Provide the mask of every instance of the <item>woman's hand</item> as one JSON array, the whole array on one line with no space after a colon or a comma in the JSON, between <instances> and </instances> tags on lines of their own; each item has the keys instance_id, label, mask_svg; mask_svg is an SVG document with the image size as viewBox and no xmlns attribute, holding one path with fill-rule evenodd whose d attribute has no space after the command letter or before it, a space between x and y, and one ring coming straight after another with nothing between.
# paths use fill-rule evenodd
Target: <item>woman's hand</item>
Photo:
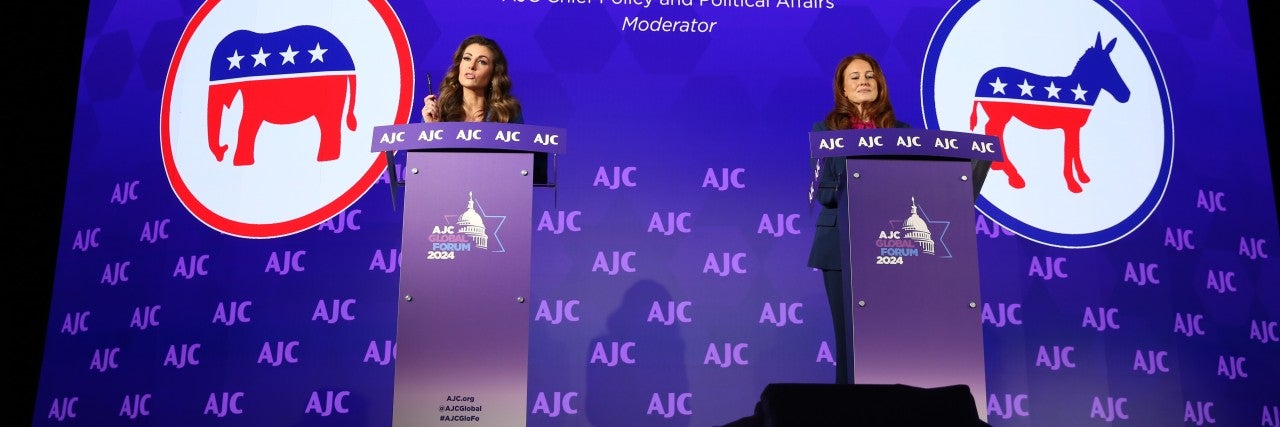
<instances>
[{"instance_id":1,"label":"woman's hand","mask_svg":"<svg viewBox=\"0 0 1280 427\"><path fill-rule=\"evenodd\" d=\"M438 122L440 118L439 104L438 106L436 95L432 94L425 97L423 101L424 105L421 111L423 122Z\"/></svg>"}]
</instances>

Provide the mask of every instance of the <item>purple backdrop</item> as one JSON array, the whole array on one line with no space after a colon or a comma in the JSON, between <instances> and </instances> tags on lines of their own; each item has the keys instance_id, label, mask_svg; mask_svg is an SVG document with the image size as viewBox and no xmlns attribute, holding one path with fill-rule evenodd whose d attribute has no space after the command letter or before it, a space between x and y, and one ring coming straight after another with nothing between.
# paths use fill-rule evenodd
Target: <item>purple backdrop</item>
<instances>
[{"instance_id":1,"label":"purple backdrop","mask_svg":"<svg viewBox=\"0 0 1280 427\"><path fill-rule=\"evenodd\" d=\"M1048 5L1012 1L906 2L686 2L408 1L316 4L121 0L90 2L45 356L33 412L36 425L391 425L402 212L393 209L380 154L368 151L373 127L416 120L428 72L438 87L458 41L478 31L500 41L528 124L568 129L574 148L558 158L558 188L533 190L530 360L527 414L529 425L715 425L749 414L765 385L776 382L829 382L835 369L819 355L832 336L820 275L804 266L815 217L806 199L809 176L807 133L830 107L833 67L844 55L867 51L882 61L898 117L916 127L957 131L999 131L1023 182L1009 169L993 170L975 210L987 376L986 416L993 425L1080 425L1094 423L1280 425L1276 395L1280 304L1276 214L1247 5L1240 1L1168 2L1067 1ZM213 103L212 66L272 68L349 54L353 69L270 72L237 80L240 90L225 103ZM246 135L257 143L253 165L216 157L217 146L243 150ZM239 29L258 33L251 46L225 55L218 44ZM288 28L319 27L339 41L290 42ZM334 133L342 138L336 157L322 145ZM217 141L209 135L213 115L220 117Z\"/></svg>"}]
</instances>

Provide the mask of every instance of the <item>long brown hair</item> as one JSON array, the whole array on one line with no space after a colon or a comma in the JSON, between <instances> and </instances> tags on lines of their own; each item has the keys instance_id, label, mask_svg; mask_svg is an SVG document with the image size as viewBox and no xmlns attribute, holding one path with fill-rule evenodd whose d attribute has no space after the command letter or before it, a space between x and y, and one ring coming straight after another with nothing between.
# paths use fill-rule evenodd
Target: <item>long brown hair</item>
<instances>
[{"instance_id":1,"label":"long brown hair","mask_svg":"<svg viewBox=\"0 0 1280 427\"><path fill-rule=\"evenodd\" d=\"M462 106L462 88L458 81L460 66L465 49L472 44L478 44L491 50L493 54L491 60L493 67L490 83L484 94L483 116L485 121L509 123L521 115L521 104L511 93L512 82L509 76L507 59L496 41L480 35L472 35L461 42L453 56L452 64L442 83L439 100L442 121L466 121L465 112Z\"/></svg>"},{"instance_id":2,"label":"long brown hair","mask_svg":"<svg viewBox=\"0 0 1280 427\"><path fill-rule=\"evenodd\" d=\"M869 55L864 53L859 53L843 58L836 69L833 86L834 94L834 107L827 115L824 121L827 128L831 130L846 129L850 128L852 119L858 116L858 108L844 94L845 84L844 73L846 68L854 61L860 59L869 63L878 88L877 99L863 105L864 116L874 123L879 128L895 128L896 118L889 97L888 86L881 68L877 61Z\"/></svg>"}]
</instances>

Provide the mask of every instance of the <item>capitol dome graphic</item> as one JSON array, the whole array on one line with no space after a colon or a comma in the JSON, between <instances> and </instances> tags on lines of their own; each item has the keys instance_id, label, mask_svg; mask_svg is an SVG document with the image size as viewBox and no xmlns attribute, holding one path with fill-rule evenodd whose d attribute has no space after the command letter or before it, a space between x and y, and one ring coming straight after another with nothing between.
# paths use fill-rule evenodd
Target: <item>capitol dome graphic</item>
<instances>
[{"instance_id":1,"label":"capitol dome graphic","mask_svg":"<svg viewBox=\"0 0 1280 427\"><path fill-rule=\"evenodd\" d=\"M460 214L456 222L457 228L461 234L468 236L476 247L480 249L487 249L488 239L485 226L481 215L477 213L474 207L475 202L473 193L469 192L469 196L468 205L466 211Z\"/></svg>"},{"instance_id":2,"label":"capitol dome graphic","mask_svg":"<svg viewBox=\"0 0 1280 427\"><path fill-rule=\"evenodd\" d=\"M913 241L927 254L934 255L934 242L926 222L918 214L918 207L914 197L912 197L911 215L904 221L902 229L905 233L905 237Z\"/></svg>"}]
</instances>

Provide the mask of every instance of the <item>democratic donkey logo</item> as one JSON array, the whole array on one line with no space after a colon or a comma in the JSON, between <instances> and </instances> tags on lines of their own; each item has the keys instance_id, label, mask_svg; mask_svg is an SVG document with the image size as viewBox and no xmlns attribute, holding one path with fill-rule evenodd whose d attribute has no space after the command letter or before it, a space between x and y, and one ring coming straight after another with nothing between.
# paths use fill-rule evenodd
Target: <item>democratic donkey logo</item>
<instances>
[{"instance_id":1,"label":"democratic donkey logo","mask_svg":"<svg viewBox=\"0 0 1280 427\"><path fill-rule=\"evenodd\" d=\"M994 162L976 205L984 215L1021 236L1050 246L1080 248L1101 246L1123 238L1143 223L1159 205L1170 177L1173 153L1173 121L1164 79L1154 54L1141 32L1120 8L1108 0L1072 0L1056 2L1030 2L1015 0L972 0L957 2L941 21L926 54L921 86L925 121L929 128L986 134L997 137L1005 159Z\"/></svg>"},{"instance_id":2,"label":"democratic donkey logo","mask_svg":"<svg viewBox=\"0 0 1280 427\"><path fill-rule=\"evenodd\" d=\"M407 122L412 102L413 71L407 38L394 12L384 1L350 2L278 1L263 3L245 0L207 1L192 17L175 50L165 85L161 116L162 157L172 189L186 208L202 222L223 233L246 238L272 238L294 234L324 222L348 208L376 183L385 168L385 158L368 147L374 125Z\"/></svg>"},{"instance_id":3,"label":"democratic donkey logo","mask_svg":"<svg viewBox=\"0 0 1280 427\"><path fill-rule=\"evenodd\" d=\"M969 123L970 130L976 127L980 108L988 117L983 133L1000 138L1002 151L1008 153L1004 131L1010 120L1016 118L1027 125L1039 129L1056 129L1063 131L1063 177L1067 189L1075 194L1083 191L1081 184L1091 181L1083 167L1080 152L1080 134L1089 117L1096 100L1105 91L1112 94L1118 102L1127 102L1131 93L1109 57L1117 41L1112 38L1104 48L1100 33L1095 44L1082 55L1068 76L1045 76L1010 67L997 67L985 73L978 82ZM1005 172L1009 186L1015 189L1025 188L1026 183L1007 153L1002 161L993 162L990 169Z\"/></svg>"}]
</instances>

